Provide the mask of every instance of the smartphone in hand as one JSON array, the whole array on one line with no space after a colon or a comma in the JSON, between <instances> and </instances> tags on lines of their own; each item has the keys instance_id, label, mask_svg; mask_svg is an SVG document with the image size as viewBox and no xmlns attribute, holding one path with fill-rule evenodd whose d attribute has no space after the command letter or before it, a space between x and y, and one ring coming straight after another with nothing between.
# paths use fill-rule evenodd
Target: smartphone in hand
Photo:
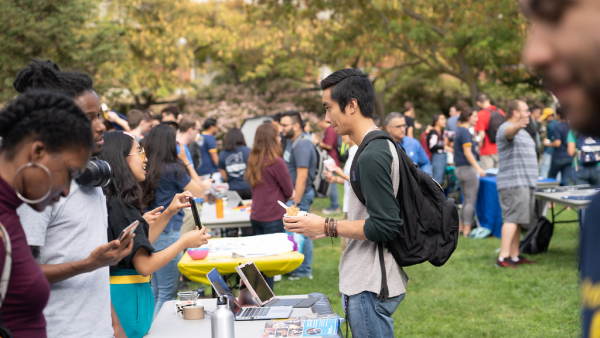
<instances>
[{"instance_id":1,"label":"smartphone in hand","mask_svg":"<svg viewBox=\"0 0 600 338\"><path fill-rule=\"evenodd\" d=\"M202 228L202 225L200 220L200 216L194 198L188 198L189 203L190 203L194 221L199 230L203 229Z\"/></svg>"},{"instance_id":2,"label":"smartphone in hand","mask_svg":"<svg viewBox=\"0 0 600 338\"><path fill-rule=\"evenodd\" d=\"M140 221L136 220L124 229L121 233L118 239L121 242L130 235L134 233L136 229L139 224L139 222Z\"/></svg>"}]
</instances>

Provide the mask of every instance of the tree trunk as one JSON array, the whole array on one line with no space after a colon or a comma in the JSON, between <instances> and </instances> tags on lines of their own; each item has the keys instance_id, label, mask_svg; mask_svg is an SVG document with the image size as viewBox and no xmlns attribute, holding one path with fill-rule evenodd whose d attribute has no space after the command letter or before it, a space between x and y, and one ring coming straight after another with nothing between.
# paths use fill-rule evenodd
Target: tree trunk
<instances>
[{"instance_id":1,"label":"tree trunk","mask_svg":"<svg viewBox=\"0 0 600 338\"><path fill-rule=\"evenodd\" d=\"M466 60L461 50L456 56L456 60L460 68L460 70L463 76L462 81L468 85L471 99L471 103L473 107L476 107L476 95L478 94L479 90L477 82L477 74L473 72L473 71L466 61Z\"/></svg>"},{"instance_id":2,"label":"tree trunk","mask_svg":"<svg viewBox=\"0 0 600 338\"><path fill-rule=\"evenodd\" d=\"M374 115L379 115L382 119L382 124L385 119L385 106L384 99L385 91L375 92L375 110Z\"/></svg>"}]
</instances>

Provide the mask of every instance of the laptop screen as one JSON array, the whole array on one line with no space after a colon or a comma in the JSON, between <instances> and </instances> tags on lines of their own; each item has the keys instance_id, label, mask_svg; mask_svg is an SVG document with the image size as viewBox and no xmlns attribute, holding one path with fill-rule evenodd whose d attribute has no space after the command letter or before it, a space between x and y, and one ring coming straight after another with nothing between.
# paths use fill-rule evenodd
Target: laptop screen
<instances>
[{"instance_id":1,"label":"laptop screen","mask_svg":"<svg viewBox=\"0 0 600 338\"><path fill-rule=\"evenodd\" d=\"M256 293L259 298L263 304L275 297L274 293L272 291L255 265L253 263L241 267L241 270L246 277L250 286Z\"/></svg>"},{"instance_id":2,"label":"laptop screen","mask_svg":"<svg viewBox=\"0 0 600 338\"><path fill-rule=\"evenodd\" d=\"M216 268L214 268L207 274L207 278L219 296L228 296L229 300L230 309L235 315L241 307L239 303L226 283Z\"/></svg>"}]
</instances>

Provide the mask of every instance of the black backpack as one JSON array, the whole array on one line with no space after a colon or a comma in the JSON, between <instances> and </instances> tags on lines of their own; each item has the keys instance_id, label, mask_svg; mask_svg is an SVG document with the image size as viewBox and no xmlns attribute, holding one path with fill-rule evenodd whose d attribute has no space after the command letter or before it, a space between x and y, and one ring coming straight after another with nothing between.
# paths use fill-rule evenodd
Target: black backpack
<instances>
[{"instance_id":1,"label":"black backpack","mask_svg":"<svg viewBox=\"0 0 600 338\"><path fill-rule=\"evenodd\" d=\"M547 252L553 233L554 227L553 223L549 222L546 217L541 216L538 220L537 224L533 228L529 230L525 237L520 243L519 249L521 253L530 254L537 254Z\"/></svg>"},{"instance_id":2,"label":"black backpack","mask_svg":"<svg viewBox=\"0 0 600 338\"><path fill-rule=\"evenodd\" d=\"M505 116L501 114L497 108L493 111L492 111L488 109L484 109L490 112L490 116L488 128L486 131L487 134L491 143L494 144L496 143L496 138L497 132L499 128L506 120Z\"/></svg>"},{"instance_id":3,"label":"black backpack","mask_svg":"<svg viewBox=\"0 0 600 338\"><path fill-rule=\"evenodd\" d=\"M430 176L418 168L404 150L399 148L396 142L387 134L378 130L369 133L365 136L353 160L351 168L351 186L360 202L365 206L365 199L362 192L356 171L357 162L360 155L370 141L377 139L385 139L391 141L395 146L399 162L399 184L397 198L400 208L400 232L396 239L385 244L392 254L397 264L404 267L422 263L428 261L435 266L442 266L450 257L457 247L459 226L457 209L453 198L447 199L440 185ZM386 274L383 253L383 243L379 241L378 246L382 275L382 287L379 296L379 300L385 300L388 295Z\"/></svg>"}]
</instances>

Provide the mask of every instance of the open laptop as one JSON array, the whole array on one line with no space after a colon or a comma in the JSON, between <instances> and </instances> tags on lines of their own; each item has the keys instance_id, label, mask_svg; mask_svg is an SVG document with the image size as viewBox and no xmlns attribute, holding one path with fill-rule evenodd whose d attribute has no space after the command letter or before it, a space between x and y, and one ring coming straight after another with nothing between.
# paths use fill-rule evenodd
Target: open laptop
<instances>
[{"instance_id":1,"label":"open laptop","mask_svg":"<svg viewBox=\"0 0 600 338\"><path fill-rule=\"evenodd\" d=\"M225 296L229 298L229 306L234 315L236 321L258 320L281 319L289 318L293 309L292 306L283 306L266 308L260 307L242 307L216 268L213 268L207 275L208 279L218 295L221 296Z\"/></svg>"},{"instance_id":2,"label":"open laptop","mask_svg":"<svg viewBox=\"0 0 600 338\"><path fill-rule=\"evenodd\" d=\"M236 270L244 282L246 287L249 289L258 305L262 307L267 307L290 306L297 308L308 308L315 304L318 300L318 298L277 298L269 286L256 266L253 262L249 262L236 267Z\"/></svg>"}]
</instances>

